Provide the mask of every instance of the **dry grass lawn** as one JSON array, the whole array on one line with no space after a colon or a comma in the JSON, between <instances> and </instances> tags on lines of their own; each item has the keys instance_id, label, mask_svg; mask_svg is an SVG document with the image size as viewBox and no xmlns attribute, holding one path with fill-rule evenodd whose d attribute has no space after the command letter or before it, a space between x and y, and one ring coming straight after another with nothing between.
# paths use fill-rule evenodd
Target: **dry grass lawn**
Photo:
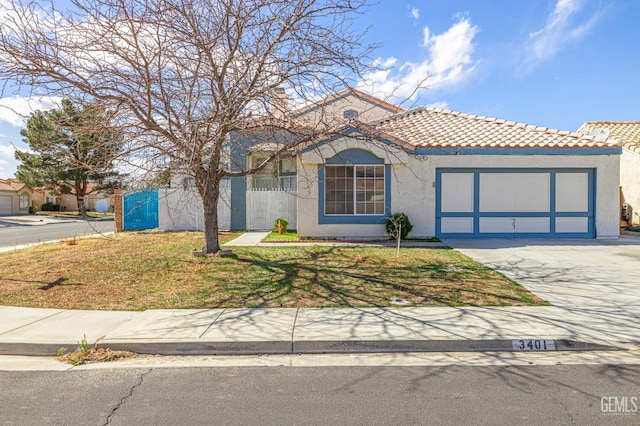
<instances>
[{"instance_id":1,"label":"dry grass lawn","mask_svg":"<svg viewBox=\"0 0 640 426\"><path fill-rule=\"evenodd\" d=\"M190 249L202 247L203 235L196 232L170 233L149 232L145 233L123 233L111 238L79 240L77 245L55 244L0 255L0 305L77 309L139 310L165 308L389 306L392 298L404 298L413 306L537 305L546 303L504 276L448 248L403 248L401 257L396 257L394 248L376 247L235 247L231 257L192 257ZM224 243L238 234L226 233L220 237Z\"/></svg>"}]
</instances>

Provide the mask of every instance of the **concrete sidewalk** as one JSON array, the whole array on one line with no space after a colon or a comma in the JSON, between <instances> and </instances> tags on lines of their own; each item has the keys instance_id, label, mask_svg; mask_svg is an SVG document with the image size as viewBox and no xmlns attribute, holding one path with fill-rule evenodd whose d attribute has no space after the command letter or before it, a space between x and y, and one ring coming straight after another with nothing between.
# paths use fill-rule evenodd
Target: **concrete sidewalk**
<instances>
[{"instance_id":1,"label":"concrete sidewalk","mask_svg":"<svg viewBox=\"0 0 640 426\"><path fill-rule=\"evenodd\" d=\"M59 223L76 222L84 221L82 219L72 218L65 218L35 215L19 215L17 216L0 216L0 227L32 226L39 226Z\"/></svg>"},{"instance_id":2,"label":"concrete sidewalk","mask_svg":"<svg viewBox=\"0 0 640 426\"><path fill-rule=\"evenodd\" d=\"M556 350L628 349L640 343L640 313L622 309L537 307L399 308L289 309L235 309L120 311L82 311L24 308L0 306L0 355L54 355L61 346L73 351L84 335L90 344L98 341L100 346L143 353L169 355L344 353L438 351L515 351L514 339L552 339Z\"/></svg>"}]
</instances>

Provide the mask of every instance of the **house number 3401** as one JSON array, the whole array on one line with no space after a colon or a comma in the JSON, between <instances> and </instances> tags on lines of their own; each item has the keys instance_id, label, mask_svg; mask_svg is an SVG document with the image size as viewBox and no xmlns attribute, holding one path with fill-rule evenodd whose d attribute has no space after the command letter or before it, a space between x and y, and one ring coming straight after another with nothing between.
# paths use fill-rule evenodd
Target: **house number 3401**
<instances>
[{"instance_id":1,"label":"house number 3401","mask_svg":"<svg viewBox=\"0 0 640 426\"><path fill-rule=\"evenodd\" d=\"M538 351L555 350L555 344L554 340L548 339L512 339L512 346L513 350L522 351Z\"/></svg>"}]
</instances>

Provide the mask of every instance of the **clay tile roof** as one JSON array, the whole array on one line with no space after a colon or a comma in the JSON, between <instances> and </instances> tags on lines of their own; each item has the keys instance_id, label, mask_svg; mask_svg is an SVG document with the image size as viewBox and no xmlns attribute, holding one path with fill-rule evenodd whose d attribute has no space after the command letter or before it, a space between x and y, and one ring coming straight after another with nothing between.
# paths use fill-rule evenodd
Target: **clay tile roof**
<instances>
[{"instance_id":1,"label":"clay tile roof","mask_svg":"<svg viewBox=\"0 0 640 426\"><path fill-rule=\"evenodd\" d=\"M640 121L624 122L602 121L591 121L589 122L585 122L578 130L579 133L586 133L596 131L602 129L608 130L610 134L601 134L601 138L606 138L609 140L617 140L622 142L624 147L629 150L640 154Z\"/></svg>"},{"instance_id":2,"label":"clay tile roof","mask_svg":"<svg viewBox=\"0 0 640 426\"><path fill-rule=\"evenodd\" d=\"M621 146L617 141L599 139L582 133L562 131L520 123L431 108L421 107L372 123L378 130L395 136L419 148L587 148L611 148Z\"/></svg>"},{"instance_id":3,"label":"clay tile roof","mask_svg":"<svg viewBox=\"0 0 640 426\"><path fill-rule=\"evenodd\" d=\"M7 178L9 179L0 179L0 190L17 191L21 189L26 186L26 185L12 178Z\"/></svg>"}]
</instances>

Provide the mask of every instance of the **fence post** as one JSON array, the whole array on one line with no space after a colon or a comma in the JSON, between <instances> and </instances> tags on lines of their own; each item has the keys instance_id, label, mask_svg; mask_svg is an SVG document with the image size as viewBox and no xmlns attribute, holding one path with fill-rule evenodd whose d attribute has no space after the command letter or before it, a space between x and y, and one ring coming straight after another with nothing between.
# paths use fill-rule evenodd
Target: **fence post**
<instances>
[{"instance_id":1,"label":"fence post","mask_svg":"<svg viewBox=\"0 0 640 426\"><path fill-rule=\"evenodd\" d=\"M123 190L116 190L114 194L114 212L115 232L123 232Z\"/></svg>"}]
</instances>

